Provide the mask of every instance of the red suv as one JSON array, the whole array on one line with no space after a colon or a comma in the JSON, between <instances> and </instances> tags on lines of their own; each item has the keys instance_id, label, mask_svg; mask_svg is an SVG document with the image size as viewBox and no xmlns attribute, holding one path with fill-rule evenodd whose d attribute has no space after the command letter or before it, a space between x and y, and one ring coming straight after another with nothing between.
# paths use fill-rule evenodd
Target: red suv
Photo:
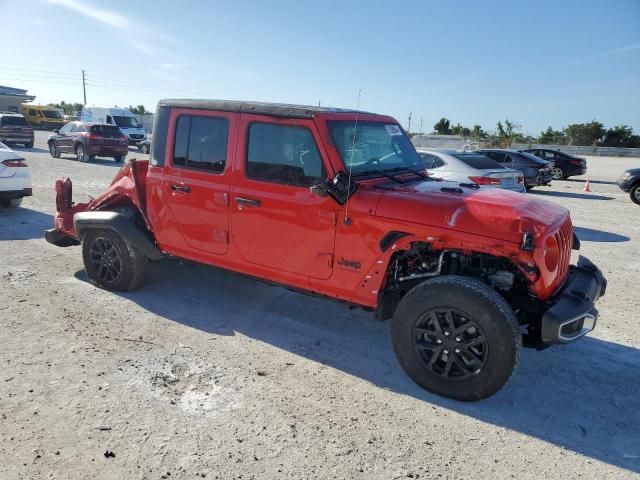
<instances>
[{"instance_id":1,"label":"red suv","mask_svg":"<svg viewBox=\"0 0 640 480\"><path fill-rule=\"evenodd\" d=\"M575 267L570 264L571 250L580 248L567 209L532 196L465 183L454 183L429 178L423 172L423 164L404 129L392 117L341 109L230 101L161 100L156 115L150 161L131 161L123 167L103 194L88 203L72 203L70 179L57 181L55 228L44 233L48 242L60 246L80 245L88 278L96 285L109 290L133 290L143 284L147 262L173 256L213 265L362 307L381 320L392 318L392 343L401 366L414 381L430 391L459 400L477 400L495 393L508 381L517 364L521 344L538 348L575 341L594 329L598 313L594 302L605 293L606 281L600 271L583 256Z\"/></svg>"},{"instance_id":2,"label":"red suv","mask_svg":"<svg viewBox=\"0 0 640 480\"><path fill-rule=\"evenodd\" d=\"M49 150L52 157L59 159L62 153L71 153L75 155L78 161L85 162L92 160L97 156L104 157L113 157L116 162L122 162L128 152L128 139L117 126L104 124L75 121L69 123L49 137L48 142Z\"/></svg>"}]
</instances>

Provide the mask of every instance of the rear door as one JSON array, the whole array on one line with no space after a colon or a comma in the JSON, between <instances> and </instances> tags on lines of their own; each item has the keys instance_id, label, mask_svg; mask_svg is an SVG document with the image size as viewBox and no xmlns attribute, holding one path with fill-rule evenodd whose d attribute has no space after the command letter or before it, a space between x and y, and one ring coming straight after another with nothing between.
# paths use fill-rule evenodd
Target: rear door
<instances>
[{"instance_id":1,"label":"rear door","mask_svg":"<svg viewBox=\"0 0 640 480\"><path fill-rule=\"evenodd\" d=\"M231 199L231 215L232 237L235 246L245 261L274 269L320 279L329 278L332 272L337 203L328 196L319 196L310 192L310 187L331 175L326 153L313 121L305 119L284 119L258 115L242 114L238 137L244 139L239 145Z\"/></svg>"},{"instance_id":2,"label":"rear door","mask_svg":"<svg viewBox=\"0 0 640 480\"><path fill-rule=\"evenodd\" d=\"M219 255L227 253L229 238L229 195L231 154L235 140L237 116L231 113L182 109L172 109L169 124L167 146L170 153L166 158L161 189L167 211L161 214L163 225L155 231L158 242L169 251L189 258L205 260L211 254Z\"/></svg>"}]
</instances>

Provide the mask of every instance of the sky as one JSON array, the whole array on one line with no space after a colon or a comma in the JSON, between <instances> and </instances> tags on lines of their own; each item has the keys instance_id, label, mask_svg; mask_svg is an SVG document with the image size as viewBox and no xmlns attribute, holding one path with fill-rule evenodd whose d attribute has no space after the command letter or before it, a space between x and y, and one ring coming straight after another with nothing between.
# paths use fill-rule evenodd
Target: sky
<instances>
[{"instance_id":1,"label":"sky","mask_svg":"<svg viewBox=\"0 0 640 480\"><path fill-rule=\"evenodd\" d=\"M361 91L360 109L395 116L407 129L411 112L411 130L429 132L441 116L469 127L479 123L486 130L494 130L497 121L507 118L522 126L522 132L535 135L550 126L557 130L569 124L597 120L608 126L627 124L640 134L640 0L503 1L499 0L416 1L340 0L307 1L281 0L260 1L152 0L0 0L4 42L0 67L0 84L29 90L39 102L83 102L82 69L87 73L87 105L122 106L143 104L152 111L160 98L208 98L269 101L356 108Z\"/></svg>"}]
</instances>

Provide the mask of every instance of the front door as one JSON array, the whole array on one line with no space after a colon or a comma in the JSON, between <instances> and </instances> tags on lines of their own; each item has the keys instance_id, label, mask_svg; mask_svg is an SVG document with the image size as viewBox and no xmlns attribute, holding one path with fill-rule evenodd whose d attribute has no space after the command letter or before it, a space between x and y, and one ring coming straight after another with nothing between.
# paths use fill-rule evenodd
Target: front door
<instances>
[{"instance_id":1,"label":"front door","mask_svg":"<svg viewBox=\"0 0 640 480\"><path fill-rule=\"evenodd\" d=\"M246 139L239 147L231 197L231 222L232 240L242 258L246 261L274 269L321 279L329 278L332 271L337 205L330 197L312 194L309 187L318 183L332 173L327 170L326 154L312 120L285 119L256 115L244 114L240 117L239 138Z\"/></svg>"},{"instance_id":2,"label":"front door","mask_svg":"<svg viewBox=\"0 0 640 480\"><path fill-rule=\"evenodd\" d=\"M162 216L163 226L156 231L159 243L172 253L196 260L206 260L208 254L223 254L227 252L229 239L229 188L231 172L230 166L235 136L236 114L185 109L173 109L169 123L168 136L168 151L162 182L162 194L167 210Z\"/></svg>"}]
</instances>

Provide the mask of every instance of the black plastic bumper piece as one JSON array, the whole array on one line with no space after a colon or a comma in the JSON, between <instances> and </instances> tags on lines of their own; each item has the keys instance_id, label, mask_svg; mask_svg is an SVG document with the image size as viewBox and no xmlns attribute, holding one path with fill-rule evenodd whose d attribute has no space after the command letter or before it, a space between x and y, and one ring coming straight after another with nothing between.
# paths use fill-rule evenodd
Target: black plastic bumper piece
<instances>
[{"instance_id":1,"label":"black plastic bumper piece","mask_svg":"<svg viewBox=\"0 0 640 480\"><path fill-rule=\"evenodd\" d=\"M577 266L571 267L570 273L565 285L552 300L553 305L543 314L541 328L541 342L546 345L568 343L579 339L594 329L597 321L598 313L594 303L605 294L607 282L601 271L587 258L580 256Z\"/></svg>"},{"instance_id":2,"label":"black plastic bumper piece","mask_svg":"<svg viewBox=\"0 0 640 480\"><path fill-rule=\"evenodd\" d=\"M110 229L117 233L149 259L152 260L159 260L165 257L145 232L126 217L120 213L107 211L89 211L75 214L73 219L75 227L79 237L83 238L84 234L90 229Z\"/></svg>"},{"instance_id":3,"label":"black plastic bumper piece","mask_svg":"<svg viewBox=\"0 0 640 480\"><path fill-rule=\"evenodd\" d=\"M65 235L61 234L58 230L54 229L45 230L44 235L46 241L51 244L60 247L68 247L78 245L81 243L76 239L72 237Z\"/></svg>"}]
</instances>

